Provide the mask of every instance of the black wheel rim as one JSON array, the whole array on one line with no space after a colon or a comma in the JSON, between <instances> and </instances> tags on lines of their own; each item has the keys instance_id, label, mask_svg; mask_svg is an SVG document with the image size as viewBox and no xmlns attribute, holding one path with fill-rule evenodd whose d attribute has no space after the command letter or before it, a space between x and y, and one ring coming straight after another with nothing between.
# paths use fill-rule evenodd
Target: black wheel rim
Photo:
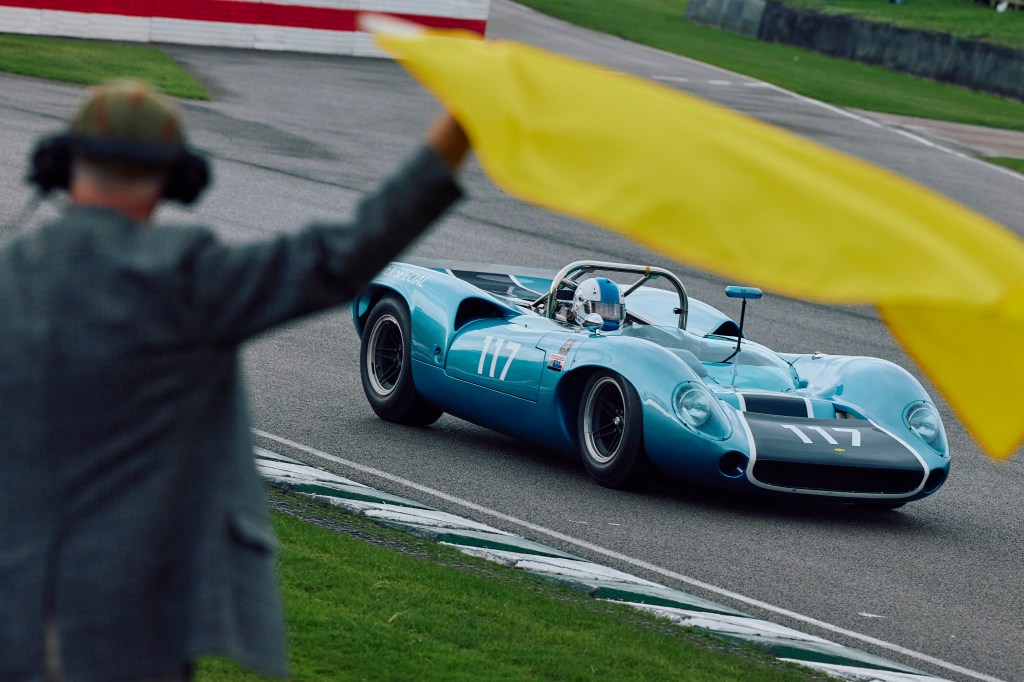
<instances>
[{"instance_id":1,"label":"black wheel rim","mask_svg":"<svg viewBox=\"0 0 1024 682\"><path fill-rule=\"evenodd\" d=\"M598 381L588 395L584 415L584 433L588 453L597 464L607 464L618 454L623 438L626 424L625 419L625 401L621 388L615 380L607 376Z\"/></svg>"},{"instance_id":2,"label":"black wheel rim","mask_svg":"<svg viewBox=\"0 0 1024 682\"><path fill-rule=\"evenodd\" d=\"M374 391L381 396L390 395L395 389L402 374L404 362L404 341L401 328L396 318L389 314L385 314L376 321L371 331L367 349L368 378Z\"/></svg>"}]
</instances>

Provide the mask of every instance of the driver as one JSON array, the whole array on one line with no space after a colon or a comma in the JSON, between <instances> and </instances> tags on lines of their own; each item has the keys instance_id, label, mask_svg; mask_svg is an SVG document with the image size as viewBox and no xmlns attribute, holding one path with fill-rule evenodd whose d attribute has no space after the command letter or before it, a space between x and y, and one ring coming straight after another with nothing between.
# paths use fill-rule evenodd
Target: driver
<instances>
[{"instance_id":1,"label":"driver","mask_svg":"<svg viewBox=\"0 0 1024 682\"><path fill-rule=\"evenodd\" d=\"M586 279L580 282L574 294L572 304L567 316L567 321L581 326L588 315L596 313L604 320L601 331L615 331L619 329L626 316L625 306L618 285L608 278L597 277Z\"/></svg>"}]
</instances>

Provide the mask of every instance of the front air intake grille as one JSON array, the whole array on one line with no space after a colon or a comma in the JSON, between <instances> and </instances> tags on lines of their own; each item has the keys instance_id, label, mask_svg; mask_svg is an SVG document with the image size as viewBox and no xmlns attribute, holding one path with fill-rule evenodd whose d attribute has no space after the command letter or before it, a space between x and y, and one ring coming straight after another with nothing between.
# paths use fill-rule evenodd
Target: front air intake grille
<instances>
[{"instance_id":1,"label":"front air intake grille","mask_svg":"<svg viewBox=\"0 0 1024 682\"><path fill-rule=\"evenodd\" d=\"M933 492L939 488L945 481L947 475L947 471L940 469L934 469L929 475L925 487L925 492Z\"/></svg>"},{"instance_id":2,"label":"front air intake grille","mask_svg":"<svg viewBox=\"0 0 1024 682\"><path fill-rule=\"evenodd\" d=\"M923 470L868 468L757 460L752 473L758 481L764 484L782 487L835 492L894 494L909 493L917 489L922 482Z\"/></svg>"}]
</instances>

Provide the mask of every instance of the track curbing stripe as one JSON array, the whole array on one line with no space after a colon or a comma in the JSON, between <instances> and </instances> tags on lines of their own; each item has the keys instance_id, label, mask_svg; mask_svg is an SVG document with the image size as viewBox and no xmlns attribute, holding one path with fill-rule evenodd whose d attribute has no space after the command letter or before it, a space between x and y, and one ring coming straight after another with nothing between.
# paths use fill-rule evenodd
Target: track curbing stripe
<instances>
[{"instance_id":1,"label":"track curbing stripe","mask_svg":"<svg viewBox=\"0 0 1024 682\"><path fill-rule=\"evenodd\" d=\"M781 660L806 666L850 682L944 682L938 678L886 659L736 611L728 607L613 569L489 526L357 483L268 450L256 448L258 471L271 483L333 504L386 525L455 547L465 553L561 582L598 598L624 603L687 627L695 627L725 638L756 645Z\"/></svg>"}]
</instances>

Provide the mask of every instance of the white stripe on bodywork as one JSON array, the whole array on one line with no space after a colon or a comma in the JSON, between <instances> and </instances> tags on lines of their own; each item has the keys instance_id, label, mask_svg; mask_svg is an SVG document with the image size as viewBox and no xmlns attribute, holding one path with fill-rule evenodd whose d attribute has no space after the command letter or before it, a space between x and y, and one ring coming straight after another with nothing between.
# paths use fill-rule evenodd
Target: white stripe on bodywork
<instances>
[{"instance_id":1,"label":"white stripe on bodywork","mask_svg":"<svg viewBox=\"0 0 1024 682\"><path fill-rule=\"evenodd\" d=\"M914 455L921 465L925 473L919 486L910 495L916 494L922 490L927 480L930 470L926 462L920 454L904 440L875 422L871 420L867 420L874 426L891 437L902 445Z\"/></svg>"},{"instance_id":2,"label":"white stripe on bodywork","mask_svg":"<svg viewBox=\"0 0 1024 682\"><path fill-rule=\"evenodd\" d=\"M530 287L524 285L516 276L512 275L508 275L512 282L518 287L527 291L540 295L541 293Z\"/></svg>"},{"instance_id":3,"label":"white stripe on bodywork","mask_svg":"<svg viewBox=\"0 0 1024 682\"><path fill-rule=\"evenodd\" d=\"M806 407L807 417L810 418L814 418L813 404L810 399L805 396L802 398L804 402Z\"/></svg>"}]
</instances>

